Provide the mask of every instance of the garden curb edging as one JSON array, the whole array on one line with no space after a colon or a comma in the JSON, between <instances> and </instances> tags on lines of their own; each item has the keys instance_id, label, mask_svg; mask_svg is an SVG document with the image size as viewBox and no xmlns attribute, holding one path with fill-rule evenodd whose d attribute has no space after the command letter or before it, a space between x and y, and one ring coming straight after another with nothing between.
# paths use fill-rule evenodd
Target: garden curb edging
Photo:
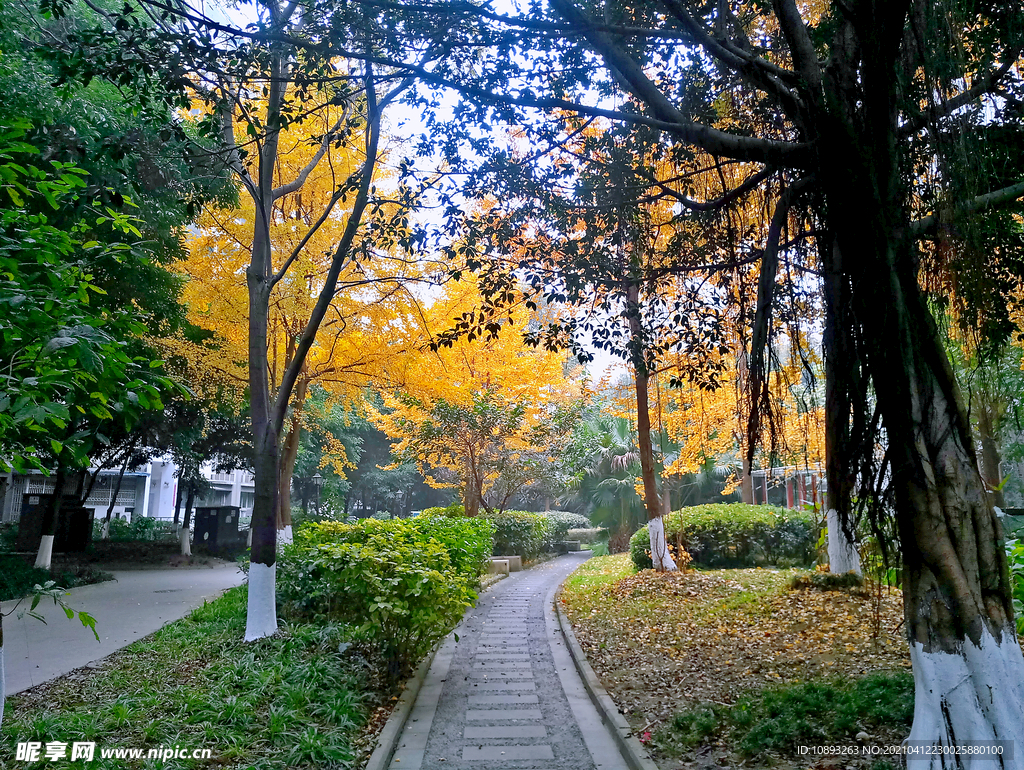
<instances>
[{"instance_id":1,"label":"garden curb edging","mask_svg":"<svg viewBox=\"0 0 1024 770\"><path fill-rule=\"evenodd\" d=\"M570 655L592 701L606 723L622 754L632 770L659 770L633 732L592 669L560 605L560 589L554 598L555 609L562 634L566 641Z\"/></svg>"}]
</instances>

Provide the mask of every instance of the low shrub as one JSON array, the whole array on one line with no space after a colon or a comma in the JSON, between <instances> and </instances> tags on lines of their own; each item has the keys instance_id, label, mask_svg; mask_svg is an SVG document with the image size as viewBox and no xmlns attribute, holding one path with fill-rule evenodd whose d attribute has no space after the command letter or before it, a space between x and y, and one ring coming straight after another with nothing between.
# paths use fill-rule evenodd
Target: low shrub
<instances>
[{"instance_id":1,"label":"low shrub","mask_svg":"<svg viewBox=\"0 0 1024 770\"><path fill-rule=\"evenodd\" d=\"M789 589L794 590L804 590L813 589L821 591L845 591L863 586L863 577L853 572L836 574L836 573L812 571L795 574L789 581Z\"/></svg>"},{"instance_id":2,"label":"low shrub","mask_svg":"<svg viewBox=\"0 0 1024 770\"><path fill-rule=\"evenodd\" d=\"M656 738L658 746L670 754L678 754L679 747L694 747L715 738L731 738L730 743L747 757L758 757L767 752L793 752L798 745L848 742L862 729L910 727L913 716L914 692L913 678L909 673L874 674L852 682L827 681L775 687L749 693L730 706L703 704L676 714Z\"/></svg>"},{"instance_id":3,"label":"low shrub","mask_svg":"<svg viewBox=\"0 0 1024 770\"><path fill-rule=\"evenodd\" d=\"M153 518L142 516L135 516L132 521L111 517L108 540L114 542L154 541L165 542L176 542L178 538L173 521L159 521ZM93 522L93 541L100 541L102 537L102 529L105 518L105 512L97 515Z\"/></svg>"},{"instance_id":4,"label":"low shrub","mask_svg":"<svg viewBox=\"0 0 1024 770\"><path fill-rule=\"evenodd\" d=\"M607 528L592 528L569 529L566 534L565 539L571 541L578 541L582 544L595 544L601 542L607 542L609 536L609 532Z\"/></svg>"},{"instance_id":5,"label":"low shrub","mask_svg":"<svg viewBox=\"0 0 1024 770\"><path fill-rule=\"evenodd\" d=\"M450 631L475 600L475 582L491 536L487 527L468 519L469 527L441 528L436 521L415 519L384 521L368 519L352 525L330 522L304 525L296 534L294 543L284 548L278 563L278 595L287 614L303 618L346 622L358 626L362 640L386 662L391 676L396 679L409 671L413 665ZM459 552L454 561L446 544L460 537L475 538L475 544Z\"/></svg>"},{"instance_id":6,"label":"low shrub","mask_svg":"<svg viewBox=\"0 0 1024 770\"><path fill-rule=\"evenodd\" d=\"M710 504L681 509L666 516L664 522L667 540L673 555L681 550L688 552L696 565L714 568L752 567L767 564L786 566L794 564L810 564L814 559L816 523L810 513L764 505L737 504ZM650 569L652 565L649 549L649 533L646 525L632 535L630 542L631 557L637 569Z\"/></svg>"},{"instance_id":7,"label":"low shrub","mask_svg":"<svg viewBox=\"0 0 1024 770\"><path fill-rule=\"evenodd\" d=\"M439 542L446 548L454 568L469 577L475 578L481 574L485 564L492 552L495 527L491 521L479 518L440 516L429 517L422 515L408 521L415 527L423 527L422 531Z\"/></svg>"},{"instance_id":8,"label":"low shrub","mask_svg":"<svg viewBox=\"0 0 1024 770\"><path fill-rule=\"evenodd\" d=\"M425 511L418 516L407 519L389 520L385 529L399 539L411 539L434 540L443 546L447 552L453 569L473 580L480 575L492 549L494 526L491 522L480 518L457 518L429 515ZM364 519L352 523L333 521L310 522L296 529L294 536L295 543L304 547L335 542L363 542L377 524L369 524L380 520Z\"/></svg>"},{"instance_id":9,"label":"low shrub","mask_svg":"<svg viewBox=\"0 0 1024 770\"><path fill-rule=\"evenodd\" d=\"M544 515L521 511L505 511L501 513L481 513L479 518L492 522L495 528L494 535L493 556L513 555L519 555L526 559L535 558L542 550L548 535L548 520Z\"/></svg>"},{"instance_id":10,"label":"low shrub","mask_svg":"<svg viewBox=\"0 0 1024 770\"><path fill-rule=\"evenodd\" d=\"M420 516L437 516L460 517L465 517L465 507L460 503L456 502L444 507L433 507L425 509L420 513Z\"/></svg>"},{"instance_id":11,"label":"low shrub","mask_svg":"<svg viewBox=\"0 0 1024 770\"><path fill-rule=\"evenodd\" d=\"M563 511L547 511L542 514L548 521L548 530L545 537L547 543L579 538L570 538L567 534L569 529L589 529L593 527L588 517L576 513Z\"/></svg>"}]
</instances>

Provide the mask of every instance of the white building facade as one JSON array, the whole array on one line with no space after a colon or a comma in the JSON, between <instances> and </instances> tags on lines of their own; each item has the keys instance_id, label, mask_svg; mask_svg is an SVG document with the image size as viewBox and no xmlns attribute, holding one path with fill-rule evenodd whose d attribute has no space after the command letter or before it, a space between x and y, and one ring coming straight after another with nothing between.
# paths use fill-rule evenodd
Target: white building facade
<instances>
[{"instance_id":1,"label":"white building facade","mask_svg":"<svg viewBox=\"0 0 1024 770\"><path fill-rule=\"evenodd\" d=\"M155 460L133 471L125 473L114 500L113 517L130 520L137 515L166 520L173 520L178 483L177 469L172 460ZM214 472L212 467L203 467L203 473L213 488L206 496L193 502L195 507L207 505L230 505L240 507L242 516L250 516L254 497L254 482L252 474L247 471ZM15 522L19 520L25 495L51 494L54 489L54 479L36 471L25 474L13 473L0 474L0 522ZM96 518L104 518L117 487L118 469L101 471L83 505L92 510ZM68 479L64 494L76 494L78 479Z\"/></svg>"}]
</instances>

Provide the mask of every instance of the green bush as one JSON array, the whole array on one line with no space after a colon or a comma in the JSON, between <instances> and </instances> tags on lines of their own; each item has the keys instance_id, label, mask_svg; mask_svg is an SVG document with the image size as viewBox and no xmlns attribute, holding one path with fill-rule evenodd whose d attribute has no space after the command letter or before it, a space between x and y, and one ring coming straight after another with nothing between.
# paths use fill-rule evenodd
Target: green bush
<instances>
[{"instance_id":1,"label":"green bush","mask_svg":"<svg viewBox=\"0 0 1024 770\"><path fill-rule=\"evenodd\" d=\"M422 515L408 521L414 526L423 528L423 532L438 541L446 548L454 568L462 574L475 578L480 575L492 552L495 527L491 521L479 518L440 516L429 517Z\"/></svg>"},{"instance_id":2,"label":"green bush","mask_svg":"<svg viewBox=\"0 0 1024 770\"><path fill-rule=\"evenodd\" d=\"M569 529L589 529L593 527L588 517L576 513L563 511L548 511L541 514L548 520L548 531L545 536L548 542L564 541L571 538L566 535Z\"/></svg>"},{"instance_id":3,"label":"green bush","mask_svg":"<svg viewBox=\"0 0 1024 770\"><path fill-rule=\"evenodd\" d=\"M444 507L433 507L425 509L420 513L420 516L436 516L459 517L465 517L465 511L464 506L460 503L456 502Z\"/></svg>"},{"instance_id":4,"label":"green bush","mask_svg":"<svg viewBox=\"0 0 1024 770\"><path fill-rule=\"evenodd\" d=\"M307 524L296 533L295 542L284 548L278 563L278 594L286 613L300 617L341 621L358 626L365 642L387 662L391 675L398 679L450 631L475 600L475 582L491 536L487 527L467 519L468 527L440 527L435 519L423 520L417 519L382 521L368 519L352 525L330 522ZM454 561L446 544L462 536L475 542L459 550Z\"/></svg>"},{"instance_id":5,"label":"green bush","mask_svg":"<svg viewBox=\"0 0 1024 770\"><path fill-rule=\"evenodd\" d=\"M156 519L139 515L134 517L131 522L118 518L111 517L108 539L113 542L156 541L171 542L177 541L177 535L173 522L156 520ZM96 516L93 521L93 541L100 541L102 537L102 528L105 516L105 512Z\"/></svg>"},{"instance_id":6,"label":"green bush","mask_svg":"<svg viewBox=\"0 0 1024 770\"><path fill-rule=\"evenodd\" d=\"M864 582L863 577L852 572L838 574L827 572L810 571L799 573L790 578L788 585L791 590L806 590L813 589L824 592L831 591L845 591L861 587Z\"/></svg>"},{"instance_id":7,"label":"green bush","mask_svg":"<svg viewBox=\"0 0 1024 770\"><path fill-rule=\"evenodd\" d=\"M418 516L407 519L388 520L386 529L394 534L396 538L435 540L446 549L452 566L455 570L473 580L480 575L488 558L491 554L494 528L491 522L478 518L456 518L428 515L424 512ZM368 534L379 521L374 519L365 519L353 524L328 520L307 523L295 530L294 540L296 544L307 546L337 542L364 542Z\"/></svg>"},{"instance_id":8,"label":"green bush","mask_svg":"<svg viewBox=\"0 0 1024 770\"><path fill-rule=\"evenodd\" d=\"M666 516L664 521L667 540L671 550L686 549L696 565L707 567L750 567L765 564L810 564L814 557L816 524L810 513L764 505L710 504L681 509ZM630 541L631 556L636 569L650 569L652 565L649 549L649 533L646 525L633 535Z\"/></svg>"},{"instance_id":9,"label":"green bush","mask_svg":"<svg viewBox=\"0 0 1024 770\"><path fill-rule=\"evenodd\" d=\"M480 518L493 522L495 529L494 535L493 556L513 555L519 555L526 559L534 558L541 552L548 533L548 519L541 514L519 511L505 511L501 513L481 513Z\"/></svg>"},{"instance_id":10,"label":"green bush","mask_svg":"<svg viewBox=\"0 0 1024 770\"><path fill-rule=\"evenodd\" d=\"M578 541L582 544L595 544L599 542L607 542L609 535L609 530L606 528L592 528L570 529L567 531L565 539L571 541Z\"/></svg>"}]
</instances>

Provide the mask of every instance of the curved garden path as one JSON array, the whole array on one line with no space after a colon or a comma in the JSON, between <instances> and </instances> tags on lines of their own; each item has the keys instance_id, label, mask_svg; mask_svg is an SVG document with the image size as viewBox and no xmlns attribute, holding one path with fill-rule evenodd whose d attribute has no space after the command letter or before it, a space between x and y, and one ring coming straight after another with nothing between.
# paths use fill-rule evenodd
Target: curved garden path
<instances>
[{"instance_id":1,"label":"curved garden path","mask_svg":"<svg viewBox=\"0 0 1024 770\"><path fill-rule=\"evenodd\" d=\"M512 575L484 593L436 654L390 764L391 770L513 770L625 770L628 766L589 698L567 650L553 608L554 596L563 579L590 555L586 552L567 555Z\"/></svg>"}]
</instances>

